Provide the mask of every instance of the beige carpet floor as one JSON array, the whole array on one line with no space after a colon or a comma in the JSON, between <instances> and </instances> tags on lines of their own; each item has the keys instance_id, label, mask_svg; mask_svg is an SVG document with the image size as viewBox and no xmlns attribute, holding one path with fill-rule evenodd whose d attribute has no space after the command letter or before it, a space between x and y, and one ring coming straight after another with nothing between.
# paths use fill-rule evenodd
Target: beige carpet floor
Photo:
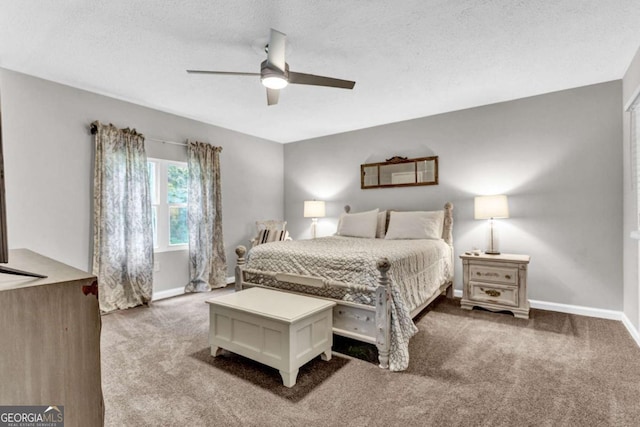
<instances>
[{"instance_id":1,"label":"beige carpet floor","mask_svg":"<svg viewBox=\"0 0 640 427\"><path fill-rule=\"evenodd\" d=\"M317 358L301 368L296 386L290 389L283 386L278 371L228 352L217 358L211 357L208 346L208 307L203 301L227 289L207 294L190 294L103 316L102 343L102 374L107 426L488 426L640 426L640 350L620 322L532 309L530 320L516 319L510 314L460 310L458 300L439 299L415 320L420 332L410 341L410 369L399 373L382 370L368 360L375 348L346 340L337 340L334 350L351 353L354 357L335 352L328 363Z\"/></svg>"}]
</instances>

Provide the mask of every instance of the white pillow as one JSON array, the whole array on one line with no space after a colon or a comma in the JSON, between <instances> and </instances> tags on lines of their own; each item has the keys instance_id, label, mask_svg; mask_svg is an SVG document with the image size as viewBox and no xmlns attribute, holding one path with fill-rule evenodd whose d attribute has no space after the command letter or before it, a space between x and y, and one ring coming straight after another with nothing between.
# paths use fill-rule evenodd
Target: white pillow
<instances>
[{"instance_id":1,"label":"white pillow","mask_svg":"<svg viewBox=\"0 0 640 427\"><path fill-rule=\"evenodd\" d=\"M388 230L384 239L441 239L443 233L444 215L444 211L425 211L397 212L391 211L390 220Z\"/></svg>"},{"instance_id":2,"label":"white pillow","mask_svg":"<svg viewBox=\"0 0 640 427\"><path fill-rule=\"evenodd\" d=\"M342 214L339 223L337 233L338 235L345 236L371 238L375 239L378 221L378 209L369 211L351 214Z\"/></svg>"},{"instance_id":3,"label":"white pillow","mask_svg":"<svg viewBox=\"0 0 640 427\"><path fill-rule=\"evenodd\" d=\"M386 227L386 222L387 212L386 210L378 213L377 221L376 238L383 238L385 237Z\"/></svg>"}]
</instances>

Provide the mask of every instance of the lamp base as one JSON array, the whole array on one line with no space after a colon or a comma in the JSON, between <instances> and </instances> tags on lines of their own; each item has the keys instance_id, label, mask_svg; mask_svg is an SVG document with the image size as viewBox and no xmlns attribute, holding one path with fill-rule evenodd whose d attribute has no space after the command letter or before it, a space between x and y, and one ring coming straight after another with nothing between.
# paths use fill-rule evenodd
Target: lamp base
<instances>
[{"instance_id":1,"label":"lamp base","mask_svg":"<svg viewBox=\"0 0 640 427\"><path fill-rule=\"evenodd\" d=\"M485 251L484 253L488 255L500 255L500 252L498 251Z\"/></svg>"}]
</instances>

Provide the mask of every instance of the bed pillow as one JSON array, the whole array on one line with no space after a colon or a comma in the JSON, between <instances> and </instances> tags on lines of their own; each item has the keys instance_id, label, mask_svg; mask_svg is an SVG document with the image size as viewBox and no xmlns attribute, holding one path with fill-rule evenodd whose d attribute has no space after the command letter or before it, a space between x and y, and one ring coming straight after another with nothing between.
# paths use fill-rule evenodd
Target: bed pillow
<instances>
[{"instance_id":1,"label":"bed pillow","mask_svg":"<svg viewBox=\"0 0 640 427\"><path fill-rule=\"evenodd\" d=\"M444 211L422 211L400 212L392 211L390 215L389 227L384 239L441 239L443 233Z\"/></svg>"},{"instance_id":2,"label":"bed pillow","mask_svg":"<svg viewBox=\"0 0 640 427\"><path fill-rule=\"evenodd\" d=\"M254 246L266 243L277 241L282 241L289 240L289 235L288 231L284 230L271 229L263 229L259 231L258 236L253 240Z\"/></svg>"},{"instance_id":3,"label":"bed pillow","mask_svg":"<svg viewBox=\"0 0 640 427\"><path fill-rule=\"evenodd\" d=\"M337 234L341 236L372 238L376 237L378 222L378 217L379 209L351 214L342 214L338 227Z\"/></svg>"}]
</instances>

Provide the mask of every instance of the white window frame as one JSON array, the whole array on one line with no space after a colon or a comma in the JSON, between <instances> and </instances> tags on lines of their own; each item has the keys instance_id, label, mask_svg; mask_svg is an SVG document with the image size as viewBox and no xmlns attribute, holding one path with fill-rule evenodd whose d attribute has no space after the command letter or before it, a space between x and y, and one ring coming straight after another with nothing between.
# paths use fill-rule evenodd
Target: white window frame
<instances>
[{"instance_id":1,"label":"white window frame","mask_svg":"<svg viewBox=\"0 0 640 427\"><path fill-rule=\"evenodd\" d=\"M164 169L165 173L164 177L162 181L165 187L164 199L167 205L167 229L167 243L168 247L173 248L169 250L181 250L188 249L188 242L185 244L173 244L169 243L170 230L169 217L169 213L170 209L174 207L187 209L187 216L188 214L188 203L169 203L168 198L167 187L168 179L168 168L171 166L176 166L187 169L188 167L186 162L170 161L165 161Z\"/></svg>"},{"instance_id":2,"label":"white window frame","mask_svg":"<svg viewBox=\"0 0 640 427\"><path fill-rule=\"evenodd\" d=\"M150 188L152 199L152 207L156 212L157 223L156 228L156 240L154 246L154 252L162 252L188 250L189 246L188 243L184 244L172 244L169 242L170 236L170 228L169 213L171 207L181 207L188 208L188 203L168 203L168 170L169 166L173 165L187 168L187 162L172 161L163 159L151 158L146 159L155 165L156 177L156 188ZM154 203L154 195L157 203Z\"/></svg>"}]
</instances>

